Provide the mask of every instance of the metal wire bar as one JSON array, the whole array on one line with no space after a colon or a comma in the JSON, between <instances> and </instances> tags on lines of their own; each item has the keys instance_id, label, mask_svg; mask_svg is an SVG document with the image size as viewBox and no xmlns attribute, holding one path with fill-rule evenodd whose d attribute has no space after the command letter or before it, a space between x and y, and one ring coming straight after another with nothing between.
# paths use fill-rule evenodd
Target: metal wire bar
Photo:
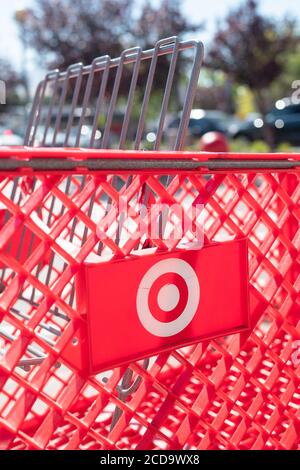
<instances>
[{"instance_id":1,"label":"metal wire bar","mask_svg":"<svg viewBox=\"0 0 300 470\"><path fill-rule=\"evenodd\" d=\"M83 67L82 63L79 63L72 65L68 68L67 72L66 79L63 84L62 92L60 98L59 106L58 111L56 118L54 131L52 141L52 146L56 146L56 141L57 135L60 129L61 120L63 111L63 109L67 96L69 82L73 70L78 70L78 74L82 72L82 67ZM69 121L74 116L70 114L69 119Z\"/></svg>"},{"instance_id":2,"label":"metal wire bar","mask_svg":"<svg viewBox=\"0 0 300 470\"><path fill-rule=\"evenodd\" d=\"M141 108L140 116L137 129L134 147L135 150L138 150L140 148L140 144L142 139L142 135L144 130L146 113L148 106L156 67L158 57L159 49L165 45L175 40L175 38L168 38L159 41L155 46L152 57L149 71L145 89L144 96Z\"/></svg>"},{"instance_id":3,"label":"metal wire bar","mask_svg":"<svg viewBox=\"0 0 300 470\"><path fill-rule=\"evenodd\" d=\"M137 55L133 70L131 82L128 96L126 109L124 117L123 122L120 138L119 148L122 149L125 147L125 143L128 130L133 103L134 99L134 95L137 83L139 71L141 60L142 52L141 48L137 47L136 50Z\"/></svg>"},{"instance_id":4,"label":"metal wire bar","mask_svg":"<svg viewBox=\"0 0 300 470\"><path fill-rule=\"evenodd\" d=\"M107 148L109 139L112 122L113 116L115 110L121 79L123 71L123 67L127 52L131 50L127 51L123 51L120 58L120 62L117 71L114 84L111 98L107 114L103 135L101 148Z\"/></svg>"},{"instance_id":5,"label":"metal wire bar","mask_svg":"<svg viewBox=\"0 0 300 470\"><path fill-rule=\"evenodd\" d=\"M107 61L107 57L103 58L104 57L98 57L93 60L91 67L91 70L89 74L87 83L84 95L82 106L82 110L78 127L78 132L76 138L75 146L78 147L80 143L80 138L81 132L84 122L86 115L87 110L90 97L93 85L94 77L96 68L98 64L102 64L104 59L105 63Z\"/></svg>"},{"instance_id":6,"label":"metal wire bar","mask_svg":"<svg viewBox=\"0 0 300 470\"><path fill-rule=\"evenodd\" d=\"M125 372L121 380L121 384L117 386L118 397L121 401L126 402L128 396L133 393L137 390L142 380L142 376L138 376L134 381L132 385L130 385L134 371L129 367ZM124 411L120 407L116 406L112 418L112 423L111 421L110 431L112 431L115 426L122 415ZM143 369L147 370L150 362L150 358L146 358L143 362ZM104 382L108 381L104 377Z\"/></svg>"},{"instance_id":7,"label":"metal wire bar","mask_svg":"<svg viewBox=\"0 0 300 470\"><path fill-rule=\"evenodd\" d=\"M64 146L67 146L68 144L69 139L74 116L75 109L78 103L79 94L82 81L82 69L83 65L79 65L79 73L76 79L76 82L73 96L72 101L71 110L70 112L68 121L65 135Z\"/></svg>"},{"instance_id":8,"label":"metal wire bar","mask_svg":"<svg viewBox=\"0 0 300 470\"><path fill-rule=\"evenodd\" d=\"M57 307L53 308L55 309L50 308L48 312L55 316L56 316L68 322L70 319L68 316L63 313L59 312ZM38 307L39 305L38 303L27 298L21 295L20 295L19 299L29 303L31 305L35 307Z\"/></svg>"},{"instance_id":9,"label":"metal wire bar","mask_svg":"<svg viewBox=\"0 0 300 470\"><path fill-rule=\"evenodd\" d=\"M48 331L51 333L56 336L61 336L61 331L52 326L50 326L43 322L42 321L39 325L39 327ZM28 320L30 320L31 317L28 315L15 308L11 308L11 311L23 319Z\"/></svg>"},{"instance_id":10,"label":"metal wire bar","mask_svg":"<svg viewBox=\"0 0 300 470\"><path fill-rule=\"evenodd\" d=\"M50 127L52 114L53 112L56 95L58 86L59 70L55 70L54 72L53 70L54 77L53 81L52 86L53 89L51 99L48 108L44 131L43 136L41 143L41 146L44 146L46 143L47 135L49 127ZM33 140L34 142L34 137Z\"/></svg>"},{"instance_id":11,"label":"metal wire bar","mask_svg":"<svg viewBox=\"0 0 300 470\"><path fill-rule=\"evenodd\" d=\"M104 100L107 84L109 75L111 60L109 56L105 56L103 59L105 64L104 67L103 74L101 82L101 84L96 104L95 113L90 141L90 147L94 147L95 138L98 127L98 123L101 111L104 104L103 102Z\"/></svg>"},{"instance_id":12,"label":"metal wire bar","mask_svg":"<svg viewBox=\"0 0 300 470\"><path fill-rule=\"evenodd\" d=\"M183 148L186 134L188 127L191 111L198 83L198 80L203 59L204 52L202 43L199 44L195 51L194 61L192 69L191 76L189 81L184 104L182 116L179 125L175 146L175 150L179 150Z\"/></svg>"},{"instance_id":13,"label":"metal wire bar","mask_svg":"<svg viewBox=\"0 0 300 470\"><path fill-rule=\"evenodd\" d=\"M44 80L38 85L29 117L29 124L34 122L34 126L28 125L26 132L24 141L25 145L31 141L34 142L41 118L42 109L40 105L44 98L48 82L51 76L52 72L49 72L46 76Z\"/></svg>"},{"instance_id":14,"label":"metal wire bar","mask_svg":"<svg viewBox=\"0 0 300 470\"><path fill-rule=\"evenodd\" d=\"M174 49L171 60L170 65L169 71L166 84L165 92L163 98L161 110L159 120L158 129L156 134L156 138L154 146L154 150L159 150L160 145L163 132L163 129L168 108L169 101L172 87L173 80L178 57L179 45L178 38L174 38Z\"/></svg>"},{"instance_id":15,"label":"metal wire bar","mask_svg":"<svg viewBox=\"0 0 300 470\"><path fill-rule=\"evenodd\" d=\"M33 346L29 345L27 349L28 352L37 358L41 359L42 360L47 356L42 354L42 353L40 350ZM0 324L0 336L10 341L16 341L17 337L16 337L13 335L4 330L3 327L2 328Z\"/></svg>"}]
</instances>

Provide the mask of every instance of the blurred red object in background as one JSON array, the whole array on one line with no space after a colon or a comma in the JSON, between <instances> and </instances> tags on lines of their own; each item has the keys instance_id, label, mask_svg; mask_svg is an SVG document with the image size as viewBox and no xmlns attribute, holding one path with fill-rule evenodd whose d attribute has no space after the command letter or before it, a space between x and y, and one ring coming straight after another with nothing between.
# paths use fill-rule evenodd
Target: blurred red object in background
<instances>
[{"instance_id":1,"label":"blurred red object in background","mask_svg":"<svg viewBox=\"0 0 300 470\"><path fill-rule=\"evenodd\" d=\"M213 132L208 132L202 136L200 140L199 141L199 150L201 151L214 152L229 152L229 145L227 139L224 134L220 132L212 131Z\"/></svg>"}]
</instances>

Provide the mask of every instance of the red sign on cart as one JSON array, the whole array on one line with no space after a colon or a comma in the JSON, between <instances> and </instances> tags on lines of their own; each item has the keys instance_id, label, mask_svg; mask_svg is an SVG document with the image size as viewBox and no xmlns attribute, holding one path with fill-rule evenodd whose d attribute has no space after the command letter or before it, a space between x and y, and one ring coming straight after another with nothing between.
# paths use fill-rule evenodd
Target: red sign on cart
<instances>
[{"instance_id":1,"label":"red sign on cart","mask_svg":"<svg viewBox=\"0 0 300 470\"><path fill-rule=\"evenodd\" d=\"M247 242L243 240L209 245L197 250L182 250L174 252L146 255L147 250L142 250L139 255L127 257L123 260L85 265L78 284L79 303L87 315L88 325L90 372L94 373L160 353L175 348L179 348L202 340L240 332L249 328L248 275L248 263Z\"/></svg>"}]
</instances>

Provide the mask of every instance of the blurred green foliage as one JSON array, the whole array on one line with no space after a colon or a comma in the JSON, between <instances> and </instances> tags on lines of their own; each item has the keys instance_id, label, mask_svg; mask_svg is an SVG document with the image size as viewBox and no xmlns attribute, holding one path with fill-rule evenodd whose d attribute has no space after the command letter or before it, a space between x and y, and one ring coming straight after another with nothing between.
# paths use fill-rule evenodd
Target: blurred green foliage
<instances>
[{"instance_id":1,"label":"blurred green foliage","mask_svg":"<svg viewBox=\"0 0 300 470\"><path fill-rule=\"evenodd\" d=\"M269 147L266 142L262 140L258 140L253 142L249 142L243 139L237 139L229 141L230 152L245 153L265 153L270 151ZM297 151L298 150L287 142L279 145L276 149L277 152L290 153ZM199 151L199 143L195 141L193 144L186 147L185 150L190 151Z\"/></svg>"}]
</instances>

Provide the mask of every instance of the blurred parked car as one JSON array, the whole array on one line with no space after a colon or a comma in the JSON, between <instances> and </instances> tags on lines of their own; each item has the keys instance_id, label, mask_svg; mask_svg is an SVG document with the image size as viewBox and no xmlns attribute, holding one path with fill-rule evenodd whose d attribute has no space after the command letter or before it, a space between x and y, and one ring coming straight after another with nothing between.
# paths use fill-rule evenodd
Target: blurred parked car
<instances>
[{"instance_id":1,"label":"blurred parked car","mask_svg":"<svg viewBox=\"0 0 300 470\"><path fill-rule=\"evenodd\" d=\"M20 135L16 134L13 130L4 128L0 128L0 146L18 146L23 145L24 140L23 139Z\"/></svg>"},{"instance_id":2,"label":"blurred parked car","mask_svg":"<svg viewBox=\"0 0 300 470\"><path fill-rule=\"evenodd\" d=\"M38 132L35 137L34 142L35 147L40 146L49 147L53 146L54 127L51 127L47 129L46 139L44 143L44 136L45 128L41 126ZM83 125L81 129L80 142L80 147L84 148L88 148L90 145L90 140L92 133L92 126ZM78 131L77 127L71 127L67 147L76 147L76 140ZM66 134L64 129L58 132L55 139L55 147L64 147ZM95 134L94 148L100 148L101 131L97 130Z\"/></svg>"},{"instance_id":3,"label":"blurred parked car","mask_svg":"<svg viewBox=\"0 0 300 470\"><path fill-rule=\"evenodd\" d=\"M212 131L216 131L224 133L228 132L227 131L227 127L229 116L221 111L213 110L193 109L191 112L188 129L191 136L198 138L202 136L206 133ZM166 130L166 134L174 129L178 129L179 124L180 120L180 116L177 116L176 118L170 121L168 125Z\"/></svg>"},{"instance_id":4,"label":"blurred parked car","mask_svg":"<svg viewBox=\"0 0 300 470\"><path fill-rule=\"evenodd\" d=\"M254 113L248 115L246 119L240 123L237 123L229 128L231 138L243 138L251 142L258 140L263 139L265 126L268 125L273 132L275 144L286 142L295 145L300 145L300 104L293 104L290 100L285 98L277 101L275 107L263 118L260 114Z\"/></svg>"},{"instance_id":5,"label":"blurred parked car","mask_svg":"<svg viewBox=\"0 0 300 470\"><path fill-rule=\"evenodd\" d=\"M193 109L191 112L188 128L188 134L187 136L188 140L198 139L208 132L219 132L226 135L228 134L228 128L236 119L232 116L218 110L213 110ZM169 118L164 132L164 136L167 140L171 148L172 147L180 124L181 116L180 114ZM152 124L152 129L148 125L148 130L146 134L146 140L150 143L154 142L156 138L156 126Z\"/></svg>"},{"instance_id":6,"label":"blurred parked car","mask_svg":"<svg viewBox=\"0 0 300 470\"><path fill-rule=\"evenodd\" d=\"M250 113L245 119L239 122L233 123L235 124L230 125L228 129L230 137L236 139L241 138L246 140L250 142L257 140L263 139L263 130L262 130L264 123L261 114L257 113Z\"/></svg>"}]
</instances>

